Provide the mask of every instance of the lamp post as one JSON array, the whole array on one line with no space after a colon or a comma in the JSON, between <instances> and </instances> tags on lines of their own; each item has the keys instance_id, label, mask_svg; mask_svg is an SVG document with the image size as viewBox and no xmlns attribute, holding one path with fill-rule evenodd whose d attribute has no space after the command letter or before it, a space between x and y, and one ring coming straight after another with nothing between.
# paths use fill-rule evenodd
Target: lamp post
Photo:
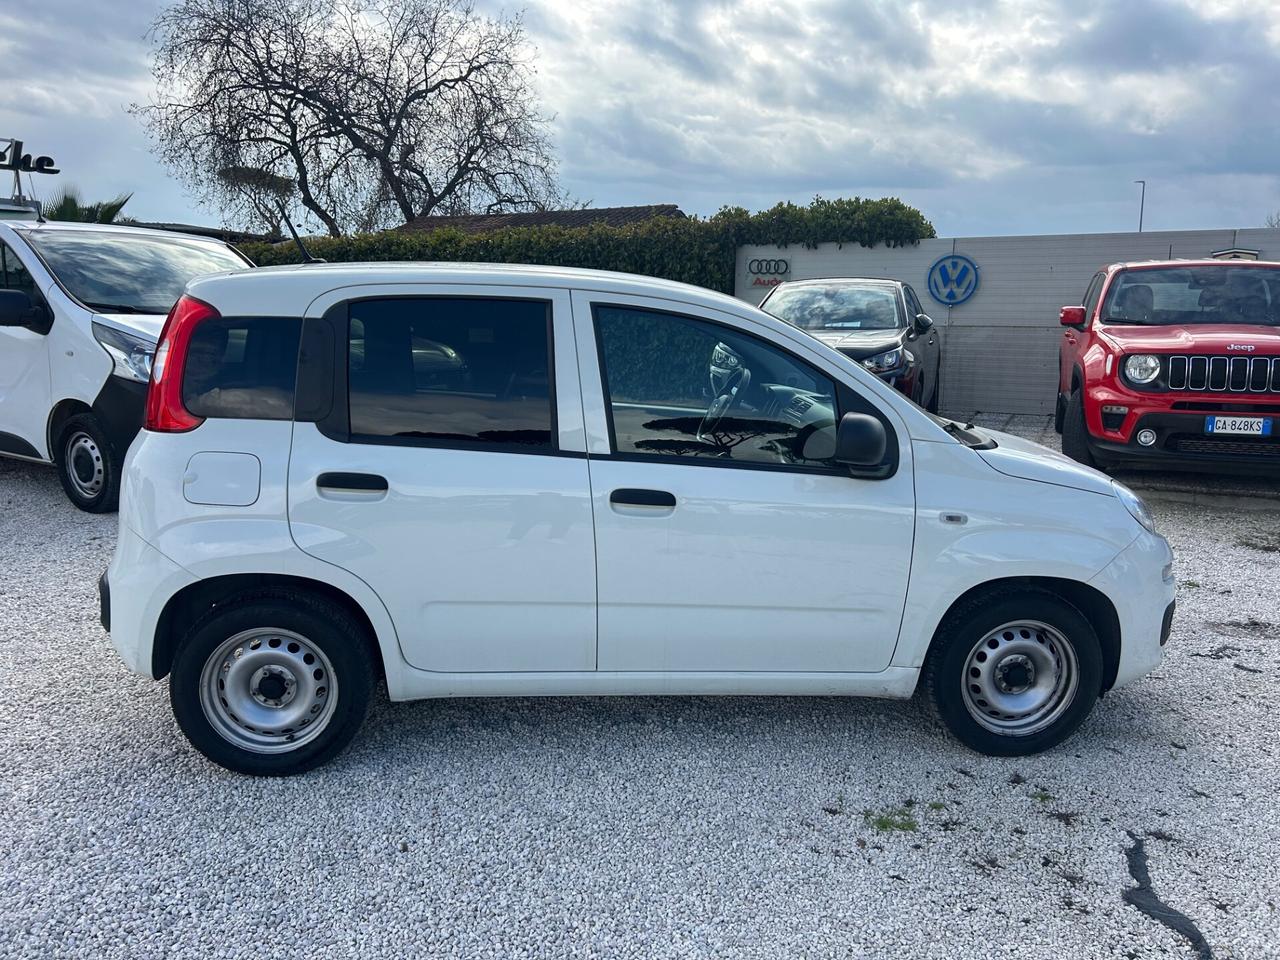
<instances>
[{"instance_id":1,"label":"lamp post","mask_svg":"<svg viewBox=\"0 0 1280 960\"><path fill-rule=\"evenodd\" d=\"M1143 228L1143 223L1145 203L1145 195L1146 179L1140 179L1133 182L1137 184L1141 184L1140 209L1138 232L1142 232Z\"/></svg>"}]
</instances>

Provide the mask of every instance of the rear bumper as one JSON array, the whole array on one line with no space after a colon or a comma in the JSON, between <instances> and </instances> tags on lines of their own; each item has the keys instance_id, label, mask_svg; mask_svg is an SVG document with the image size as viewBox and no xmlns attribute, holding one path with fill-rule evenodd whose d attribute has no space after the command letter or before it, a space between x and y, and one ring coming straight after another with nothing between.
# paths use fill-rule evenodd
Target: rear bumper
<instances>
[{"instance_id":1,"label":"rear bumper","mask_svg":"<svg viewBox=\"0 0 1280 960\"><path fill-rule=\"evenodd\" d=\"M169 599L181 589L195 582L196 578L145 541L125 525L121 524L115 552L108 568L100 581L100 595L103 608L104 625L109 631L113 645L128 667L136 673L154 677L152 654L160 617Z\"/></svg>"}]
</instances>

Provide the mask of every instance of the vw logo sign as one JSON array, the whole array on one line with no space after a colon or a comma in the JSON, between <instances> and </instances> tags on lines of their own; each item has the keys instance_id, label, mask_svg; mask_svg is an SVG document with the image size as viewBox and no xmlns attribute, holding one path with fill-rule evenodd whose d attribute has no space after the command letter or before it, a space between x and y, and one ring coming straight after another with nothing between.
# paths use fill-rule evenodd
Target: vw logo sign
<instances>
[{"instance_id":1,"label":"vw logo sign","mask_svg":"<svg viewBox=\"0 0 1280 960\"><path fill-rule=\"evenodd\" d=\"M979 284L979 273L977 265L969 257L958 254L951 254L938 259L930 268L927 278L927 286L932 297L938 302L947 306L954 306L963 303L972 297Z\"/></svg>"},{"instance_id":2,"label":"vw logo sign","mask_svg":"<svg viewBox=\"0 0 1280 960\"><path fill-rule=\"evenodd\" d=\"M784 259L751 259L748 264L748 271L753 274L784 275L789 271L789 263Z\"/></svg>"}]
</instances>

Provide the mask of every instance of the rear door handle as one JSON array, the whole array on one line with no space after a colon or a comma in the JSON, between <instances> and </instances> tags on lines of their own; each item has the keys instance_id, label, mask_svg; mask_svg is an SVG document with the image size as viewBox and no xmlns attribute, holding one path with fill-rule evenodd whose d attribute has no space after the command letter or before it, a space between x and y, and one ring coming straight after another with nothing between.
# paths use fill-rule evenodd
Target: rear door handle
<instances>
[{"instance_id":1,"label":"rear door handle","mask_svg":"<svg viewBox=\"0 0 1280 960\"><path fill-rule=\"evenodd\" d=\"M640 506L661 507L670 509L676 507L676 499L674 495L666 491L632 488L621 488L613 490L610 496L610 504L633 506Z\"/></svg>"},{"instance_id":2,"label":"rear door handle","mask_svg":"<svg viewBox=\"0 0 1280 960\"><path fill-rule=\"evenodd\" d=\"M386 492L388 488L388 483L385 477L376 474L345 472L326 472L319 475L316 482L317 488L374 492Z\"/></svg>"}]
</instances>

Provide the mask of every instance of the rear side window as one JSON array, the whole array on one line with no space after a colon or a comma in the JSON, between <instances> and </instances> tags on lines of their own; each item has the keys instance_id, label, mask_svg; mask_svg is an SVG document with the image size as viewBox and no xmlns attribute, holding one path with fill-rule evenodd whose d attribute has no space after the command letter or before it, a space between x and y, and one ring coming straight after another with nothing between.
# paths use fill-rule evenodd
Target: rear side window
<instances>
[{"instance_id":1,"label":"rear side window","mask_svg":"<svg viewBox=\"0 0 1280 960\"><path fill-rule=\"evenodd\" d=\"M292 418L301 320L294 318L214 318L201 323L194 332L187 351L183 381L183 403L193 415L208 418L287 420Z\"/></svg>"},{"instance_id":2,"label":"rear side window","mask_svg":"<svg viewBox=\"0 0 1280 960\"><path fill-rule=\"evenodd\" d=\"M349 308L348 351L349 412L351 437L446 446L474 446L531 452L555 450L551 368L550 310L547 302L480 298L410 297L352 302Z\"/></svg>"}]
</instances>

